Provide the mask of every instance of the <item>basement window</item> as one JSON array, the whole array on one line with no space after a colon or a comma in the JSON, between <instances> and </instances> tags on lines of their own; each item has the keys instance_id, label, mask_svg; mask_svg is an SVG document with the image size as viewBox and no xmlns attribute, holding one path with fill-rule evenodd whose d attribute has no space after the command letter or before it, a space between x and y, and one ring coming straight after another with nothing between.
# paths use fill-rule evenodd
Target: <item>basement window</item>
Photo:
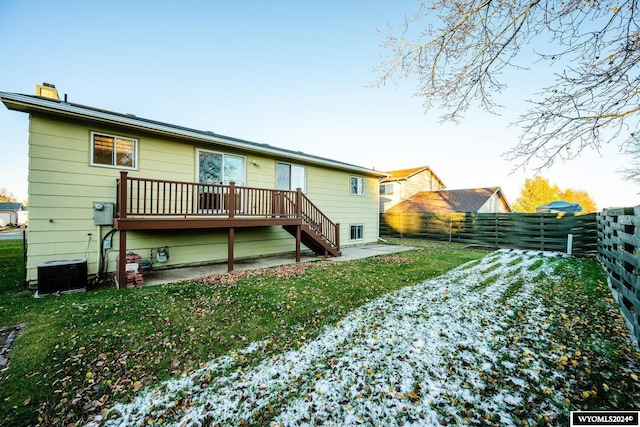
<instances>
[{"instance_id":1,"label":"basement window","mask_svg":"<svg viewBox=\"0 0 640 427\"><path fill-rule=\"evenodd\" d=\"M364 238L364 225L360 224L356 224L358 225L351 225L350 228L350 240L354 241L355 240L363 240Z\"/></svg>"},{"instance_id":2,"label":"basement window","mask_svg":"<svg viewBox=\"0 0 640 427\"><path fill-rule=\"evenodd\" d=\"M103 166L128 169L137 169L137 140L120 136L92 133L91 136L91 164L97 166Z\"/></svg>"}]
</instances>

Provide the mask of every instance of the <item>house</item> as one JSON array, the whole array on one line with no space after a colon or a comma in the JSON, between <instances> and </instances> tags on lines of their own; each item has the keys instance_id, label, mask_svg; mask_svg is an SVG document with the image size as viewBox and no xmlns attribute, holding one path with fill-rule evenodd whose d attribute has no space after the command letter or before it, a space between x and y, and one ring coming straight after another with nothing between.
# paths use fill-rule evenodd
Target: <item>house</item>
<instances>
[{"instance_id":1,"label":"house","mask_svg":"<svg viewBox=\"0 0 640 427\"><path fill-rule=\"evenodd\" d=\"M385 212L392 207L419 192L424 191L435 191L444 190L446 187L440 178L427 166L423 166L413 168L391 171L387 172L388 176L384 178L380 181L380 212Z\"/></svg>"},{"instance_id":2,"label":"house","mask_svg":"<svg viewBox=\"0 0 640 427\"><path fill-rule=\"evenodd\" d=\"M38 91L42 96L0 92L0 99L8 109L29 114L29 222L27 277L32 284L38 281L38 264L52 260L86 258L89 275L115 273L119 284L127 283L131 252L150 268L184 266L226 261L231 271L235 259L291 253L299 260L301 244L318 254L340 256L340 247L376 242L378 238L378 183L384 173L330 159L218 134L73 103L59 100L54 87Z\"/></svg>"},{"instance_id":3,"label":"house","mask_svg":"<svg viewBox=\"0 0 640 427\"><path fill-rule=\"evenodd\" d=\"M28 210L22 203L12 202L0 202L0 219L4 221L7 224L19 226L25 225L27 222L27 214Z\"/></svg>"},{"instance_id":4,"label":"house","mask_svg":"<svg viewBox=\"0 0 640 427\"><path fill-rule=\"evenodd\" d=\"M513 212L500 187L483 188L433 191L421 191L402 201L386 211L392 213L403 212L465 212L488 213L506 213Z\"/></svg>"}]
</instances>

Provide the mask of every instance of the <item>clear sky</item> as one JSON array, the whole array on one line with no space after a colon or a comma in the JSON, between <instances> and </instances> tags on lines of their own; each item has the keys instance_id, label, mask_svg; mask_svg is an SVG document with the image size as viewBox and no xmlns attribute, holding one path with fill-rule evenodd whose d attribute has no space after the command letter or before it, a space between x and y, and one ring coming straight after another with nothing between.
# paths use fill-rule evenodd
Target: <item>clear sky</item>
<instances>
[{"instance_id":1,"label":"clear sky","mask_svg":"<svg viewBox=\"0 0 640 427\"><path fill-rule=\"evenodd\" d=\"M379 88L370 87L377 77L373 70L385 53L378 30L399 26L405 13L414 12L419 2L407 0L317 1L139 1L131 0L87 1L1 0L0 5L0 91L35 94L35 86L44 82L55 84L62 98L66 93L69 101L295 150L384 171L428 165L450 189L501 186L511 204L517 198L526 178L534 177L533 170L510 174L513 167L500 156L518 141L519 130L509 126L542 81L540 73L522 71L510 79L510 88L499 97L505 108L500 116L472 110L460 124L440 124L437 109L424 114L421 100L413 96L415 88L411 81ZM617 152L621 141L611 141L600 154L592 152L543 172L543 176L560 187L587 190L600 208L639 205L640 185L625 182L619 172L630 160ZM0 183L21 198L27 197L28 116L0 106Z\"/></svg>"}]
</instances>

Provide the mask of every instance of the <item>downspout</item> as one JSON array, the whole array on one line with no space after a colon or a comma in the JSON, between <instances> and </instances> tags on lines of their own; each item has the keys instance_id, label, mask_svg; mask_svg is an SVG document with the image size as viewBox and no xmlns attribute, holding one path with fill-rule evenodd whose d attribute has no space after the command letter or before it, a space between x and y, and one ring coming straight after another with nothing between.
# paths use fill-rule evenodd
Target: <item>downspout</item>
<instances>
[{"instance_id":1,"label":"downspout","mask_svg":"<svg viewBox=\"0 0 640 427\"><path fill-rule=\"evenodd\" d=\"M23 234L22 232L23 238L23 256L24 278L24 286L27 287L29 286L27 275L28 270L27 269L27 246L26 233L26 229L23 229Z\"/></svg>"}]
</instances>

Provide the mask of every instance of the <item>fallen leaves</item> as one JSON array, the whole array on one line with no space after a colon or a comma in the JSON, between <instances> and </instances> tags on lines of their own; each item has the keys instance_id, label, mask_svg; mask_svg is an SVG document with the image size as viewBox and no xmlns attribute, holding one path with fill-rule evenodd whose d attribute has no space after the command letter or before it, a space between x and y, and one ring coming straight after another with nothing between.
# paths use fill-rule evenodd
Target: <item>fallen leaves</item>
<instances>
[{"instance_id":1,"label":"fallen leaves","mask_svg":"<svg viewBox=\"0 0 640 427\"><path fill-rule=\"evenodd\" d=\"M272 276L281 279L287 279L299 277L306 273L309 269L326 268L333 266L337 262L329 261L323 261L312 263L299 263L267 268L263 268L246 270L240 270L224 273L214 274L190 280L191 284L201 284L203 283L217 285L232 285L243 279L258 276Z\"/></svg>"},{"instance_id":2,"label":"fallen leaves","mask_svg":"<svg viewBox=\"0 0 640 427\"><path fill-rule=\"evenodd\" d=\"M59 306L60 313L70 313L67 324L55 336L57 346L45 371L29 372L28 377L52 387L48 401L25 396L16 402L31 406L40 414L42 424L67 425L94 419L102 423L115 412L105 411L117 402L125 404L148 392L170 395L163 381L172 377L195 390L172 397L159 413L147 414L138 423L179 425L184 415L196 410L206 414L214 409L197 400L198 395L237 386L239 393L229 391L226 398L239 408L250 407L255 412L241 415L236 424L257 424L257 416L273 424L292 425L279 416L296 405L301 395L308 411L298 418L321 424L351 416L354 422L374 424L386 419L364 406L379 401L394 414L388 423L503 424L516 419L525 426L541 423L562 424L567 410L625 407L638 403L637 353L628 344L628 334L613 300L608 301L605 286L594 295L578 272L585 264L577 260L565 261L572 267L557 274L563 279L547 280L548 270L531 282L517 281L517 275L538 273L546 264L536 259L526 268L517 266L530 261L523 255L502 262L497 255L461 268L460 281L433 287L400 305L404 328L390 329L380 297L386 290L386 283L401 277L411 282L413 275L424 278L432 260L425 256L418 266L413 257L381 257L345 267L316 262L304 270L298 264L286 269L216 275L193 283L127 291L104 299L100 305L83 300ZM287 360L289 354L304 354L326 328L335 333L336 351L310 366L304 358ZM348 313L369 299L369 303L355 327ZM278 368L252 387L241 386L260 373L260 369ZM464 277L475 273L474 267L488 274L464 289ZM483 297L480 305L465 303L463 291ZM412 335L420 324L432 326L419 336ZM201 422L214 424L221 419L204 414ZM441 362L427 369L423 364L428 357ZM512 277L499 272L503 264L514 271ZM456 320L449 329L440 327L455 315ZM477 321L477 329L456 330ZM206 361L219 361L220 368L212 369ZM509 416L500 415L499 405L508 409ZM380 356L363 364L370 353ZM353 335L340 337L343 330L352 331ZM277 395L262 407L262 399ZM402 349L404 353L396 355L392 349ZM485 408L477 402L490 402Z\"/></svg>"},{"instance_id":3,"label":"fallen leaves","mask_svg":"<svg viewBox=\"0 0 640 427\"><path fill-rule=\"evenodd\" d=\"M564 316L556 310L562 304L542 305L534 295L537 284L523 279L523 275L532 274L543 267L547 277L551 272L545 264L525 257L502 259L497 255L475 266L484 274L488 271L498 278L475 287L473 268L461 268L458 278L443 284L433 281L375 300L338 322L318 339L297 350L292 350L275 359L261 358L241 352L231 354L235 369L232 374L210 378L217 388L207 387L185 393L212 406L196 410L212 423L237 424L256 417L273 421L275 425L312 424L343 424L349 421L369 423L383 422L398 424L428 419L444 425L457 423L509 425L563 424L570 408L593 408L601 394L589 371L596 357L593 348L578 346L589 323L587 316ZM292 310L298 302L295 289L285 289L287 298L279 310ZM118 406L117 414L130 414L127 406ZM279 396L288 403L283 406L268 396ZM280 415L272 413L273 405L279 405ZM571 321L571 334L562 326ZM182 420L191 411L175 415ZM226 401L234 402L233 408L226 406ZM145 408L133 409L145 415ZM299 333L303 338L307 332L301 328ZM531 412L527 407L536 407L536 414ZM557 279L545 283L557 285ZM156 417L153 412L143 416Z\"/></svg>"}]
</instances>

